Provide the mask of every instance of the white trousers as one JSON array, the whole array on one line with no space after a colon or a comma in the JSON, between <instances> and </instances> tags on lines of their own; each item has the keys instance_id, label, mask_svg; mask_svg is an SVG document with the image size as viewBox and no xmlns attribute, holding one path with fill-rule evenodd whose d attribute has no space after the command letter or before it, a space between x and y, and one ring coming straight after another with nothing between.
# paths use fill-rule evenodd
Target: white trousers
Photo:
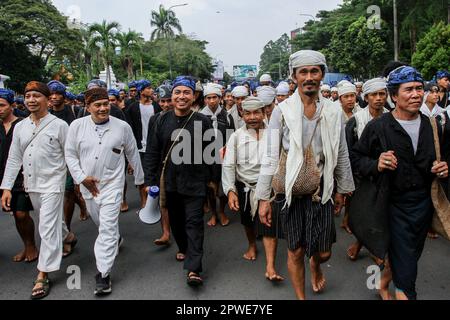
<instances>
[{"instance_id":1,"label":"white trousers","mask_svg":"<svg viewBox=\"0 0 450 320\"><path fill-rule=\"evenodd\" d=\"M106 190L104 189L100 190L100 194L97 198L85 199L87 208L91 216L92 220L98 227L98 236L95 243L94 250L97 268L104 278L109 275L114 264L115 258L118 253L118 242L120 237L119 230L119 222L120 208L122 200L123 187L120 189L112 189Z\"/></svg>"},{"instance_id":2,"label":"white trousers","mask_svg":"<svg viewBox=\"0 0 450 320\"><path fill-rule=\"evenodd\" d=\"M38 271L47 273L59 271L62 259L63 243L62 230L64 193L29 193L30 198L35 212L39 219L39 233L41 240L38 267Z\"/></svg>"}]
</instances>

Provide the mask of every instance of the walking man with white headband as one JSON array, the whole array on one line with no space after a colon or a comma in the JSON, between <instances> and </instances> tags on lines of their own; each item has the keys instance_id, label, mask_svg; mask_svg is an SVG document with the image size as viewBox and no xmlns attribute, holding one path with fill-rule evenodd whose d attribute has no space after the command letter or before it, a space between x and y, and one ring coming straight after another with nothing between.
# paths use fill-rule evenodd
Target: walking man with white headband
<instances>
[{"instance_id":1,"label":"walking man with white headband","mask_svg":"<svg viewBox=\"0 0 450 320\"><path fill-rule=\"evenodd\" d=\"M363 97L368 106L355 114L354 117L349 120L346 126L346 136L350 159L354 157L352 149L357 142L361 137L363 131L366 126L371 120L379 118L384 113L390 112L385 107L387 99L387 88L385 78L375 78L367 81L363 86ZM385 263L385 268L381 280L379 292L380 295L383 300L387 300L391 298L388 290L390 281L392 280L389 264ZM347 255L352 261L356 260L362 247L362 245L358 240L350 246L347 251ZM345 216L343 220L342 226L348 233L353 234L348 224L349 220L349 213L348 208L351 201L351 197L347 197L346 202L346 209ZM357 189L360 178L355 170L353 174L356 187Z\"/></svg>"},{"instance_id":2,"label":"walking man with white headband","mask_svg":"<svg viewBox=\"0 0 450 320\"><path fill-rule=\"evenodd\" d=\"M324 289L326 281L320 265L330 259L332 244L337 240L333 214L341 211L344 201L344 196L354 190L354 186L349 159L341 110L333 106L331 102L320 95L320 85L327 69L325 56L319 52L310 50L301 50L290 56L290 74L299 87L294 95L282 103L274 110L269 124L266 151L263 157L261 172L256 189L256 197L259 201L259 214L262 223L271 226L272 222L271 206L272 186L277 194L285 197L283 209L281 213L281 222L288 246L288 270L298 299L305 299L305 268L304 261L305 255L309 258L311 271L311 280L313 291L317 293ZM333 207L333 194L336 182L337 191L334 197L334 211Z\"/></svg>"},{"instance_id":3,"label":"walking man with white headband","mask_svg":"<svg viewBox=\"0 0 450 320\"><path fill-rule=\"evenodd\" d=\"M68 128L67 123L50 114L48 110L49 98L51 94L47 85L43 83L32 81L25 87L25 101L31 116L17 124L14 129L13 139L9 154L4 176L1 187L3 191L2 202L2 207L9 211L11 204L11 191L18 174L23 165L25 191L29 194L35 213L39 215L39 233L41 237L38 268L39 273L31 295L31 299L42 299L49 294L51 284L47 274L59 270L63 254L63 207L66 176L66 163L64 157L64 149Z\"/></svg>"},{"instance_id":4,"label":"walking man with white headband","mask_svg":"<svg viewBox=\"0 0 450 320\"><path fill-rule=\"evenodd\" d=\"M283 82L280 82L276 89L276 93L277 97L276 103L277 105L285 100L289 97L289 85L287 82L281 81Z\"/></svg>"},{"instance_id":5,"label":"walking man with white headband","mask_svg":"<svg viewBox=\"0 0 450 320\"><path fill-rule=\"evenodd\" d=\"M351 118L357 112L361 110L357 104L356 93L356 87L350 82L346 80L343 80L337 84L339 99L336 103L340 106L342 110L345 124Z\"/></svg>"},{"instance_id":6,"label":"walking man with white headband","mask_svg":"<svg viewBox=\"0 0 450 320\"><path fill-rule=\"evenodd\" d=\"M120 238L119 231L119 217L125 179L125 155L133 168L135 177L135 185L144 188L144 175L136 142L131 127L125 122L109 115L110 109L107 90L103 88L92 88L85 93L86 104L91 116L75 120L70 126L65 149L67 164L75 182L80 185L80 189L92 218L97 227L99 232L94 248L98 273L95 278L96 282L95 295L104 295L112 292L110 274L119 249Z\"/></svg>"},{"instance_id":7,"label":"walking man with white headband","mask_svg":"<svg viewBox=\"0 0 450 320\"><path fill-rule=\"evenodd\" d=\"M389 196L386 202L389 212L387 217L389 229L389 261L398 300L417 299L416 286L416 281L418 269L418 261L422 253L427 233L431 224L433 209L431 197L431 185L435 177L444 178L448 177L448 167L446 162L438 162L435 151L433 129L429 119L419 112L424 97L423 79L420 73L410 66L402 66L391 72L388 78L388 91L396 107L393 112L384 114L367 125L358 141L352 150L352 168L356 175L363 177L370 177L376 181L382 177L386 177L380 183Z\"/></svg>"},{"instance_id":8,"label":"walking man with white headband","mask_svg":"<svg viewBox=\"0 0 450 320\"><path fill-rule=\"evenodd\" d=\"M264 148L263 144L266 130L264 103L257 97L249 97L243 103L243 117L246 125L235 132L230 138L227 144L227 150L224 160L222 174L222 181L224 190L228 197L228 201L230 209L236 212L240 211L241 217L241 222L244 226L249 246L243 257L248 260L255 261L257 257L256 236L262 236L266 255L266 278L271 281L281 281L285 279L276 272L275 263L277 248L277 238L283 238L281 227L278 219L274 217L275 222L270 228L260 222L257 212L258 202L255 196L255 190L260 172L261 164Z\"/></svg>"},{"instance_id":9,"label":"walking man with white headband","mask_svg":"<svg viewBox=\"0 0 450 320\"><path fill-rule=\"evenodd\" d=\"M204 94L206 106L201 112L211 120L214 129L216 133L215 142L216 146L215 150L220 150L225 146L229 135L235 130L234 122L232 116L227 113L227 111L220 106L220 99L222 95L221 86L216 84L208 83L204 89ZM213 166L213 175L211 184L208 188L208 197L209 207L211 211L211 217L207 224L212 227L216 226L218 217L222 226L226 226L229 224L229 220L225 213L225 208L227 201L226 195L224 194L221 183L221 177L222 167L220 163L215 163ZM219 198L220 202L219 214L217 214L216 198Z\"/></svg>"},{"instance_id":10,"label":"walking man with white headband","mask_svg":"<svg viewBox=\"0 0 450 320\"><path fill-rule=\"evenodd\" d=\"M246 124L242 118L242 104L243 102L249 95L248 89L244 86L237 86L232 90L232 94L234 98L235 104L228 112L233 118L235 123L235 129L239 129Z\"/></svg>"},{"instance_id":11,"label":"walking man with white headband","mask_svg":"<svg viewBox=\"0 0 450 320\"><path fill-rule=\"evenodd\" d=\"M267 120L268 121L270 120L273 110L275 107L276 89L270 86L262 86L257 89L257 95L260 100L264 103L264 107Z\"/></svg>"}]
</instances>

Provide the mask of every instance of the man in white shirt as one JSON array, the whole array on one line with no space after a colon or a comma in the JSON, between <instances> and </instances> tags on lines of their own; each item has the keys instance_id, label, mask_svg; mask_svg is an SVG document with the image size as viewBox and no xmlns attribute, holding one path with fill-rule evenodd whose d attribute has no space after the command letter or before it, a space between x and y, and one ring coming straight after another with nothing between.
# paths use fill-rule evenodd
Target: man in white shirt
<instances>
[{"instance_id":1,"label":"man in white shirt","mask_svg":"<svg viewBox=\"0 0 450 320\"><path fill-rule=\"evenodd\" d=\"M13 139L1 187L3 189L2 204L3 208L9 209L11 201L11 190L22 165L23 169L25 191L29 194L34 210L39 216L39 231L41 238L41 242L38 266L39 273L31 295L31 299L40 299L46 297L50 291L50 284L48 273L58 271L62 260L63 228L63 205L66 176L66 165L64 157L64 146L66 139L68 127L67 123L48 113L48 107L50 92L48 85L34 81L27 84L25 91L25 100L27 107L31 114L29 118L23 120L15 127Z\"/></svg>"},{"instance_id":2,"label":"man in white shirt","mask_svg":"<svg viewBox=\"0 0 450 320\"><path fill-rule=\"evenodd\" d=\"M236 86L232 91L232 95L234 99L235 103L235 104L232 108L228 110L228 113L233 117L235 124L235 129L238 129L244 125L245 123L242 118L242 103L249 95L248 89L244 86Z\"/></svg>"},{"instance_id":3,"label":"man in white shirt","mask_svg":"<svg viewBox=\"0 0 450 320\"><path fill-rule=\"evenodd\" d=\"M229 206L231 210L241 213L241 223L244 225L249 246L243 257L248 260L252 261L256 259L257 254L256 237L262 235L266 256L266 278L271 281L280 281L285 280L277 272L275 266L275 262L277 247L277 238L282 238L282 232L279 224L274 223L273 227L269 228L261 224L258 217L257 212L258 203L255 197L255 188L260 173L261 163L263 155L263 143L265 135L265 118L266 118L264 102L258 98L250 97L245 100L243 104L243 118L247 124L232 134L228 142L224 160L222 167L222 181L223 189L228 198Z\"/></svg>"},{"instance_id":4,"label":"man in white shirt","mask_svg":"<svg viewBox=\"0 0 450 320\"><path fill-rule=\"evenodd\" d=\"M129 122L135 138L141 159L141 164L143 161L146 147L150 118L161 111L161 107L153 101L153 95L154 91L151 82L148 80L141 80L137 82L137 88L140 98L129 106L127 110ZM144 189L140 192L141 208L145 207L147 199L147 195Z\"/></svg>"},{"instance_id":5,"label":"man in white shirt","mask_svg":"<svg viewBox=\"0 0 450 320\"><path fill-rule=\"evenodd\" d=\"M355 85L346 80L343 80L337 84L339 99L336 103L342 108L344 123L346 124L350 118L352 118L355 113L361 110L357 103L357 90Z\"/></svg>"},{"instance_id":6,"label":"man in white shirt","mask_svg":"<svg viewBox=\"0 0 450 320\"><path fill-rule=\"evenodd\" d=\"M70 128L65 148L67 165L76 183L81 185L80 190L85 200L92 219L98 227L99 233L94 248L98 273L96 277L96 288L94 294L99 295L112 293L110 275L118 249L120 241L119 228L119 216L125 177L125 154L134 171L135 183L141 190L144 182L144 175L136 143L130 126L125 122L109 115L110 107L106 89L100 88L94 88L85 93L86 104L91 116L79 119L73 122Z\"/></svg>"}]
</instances>

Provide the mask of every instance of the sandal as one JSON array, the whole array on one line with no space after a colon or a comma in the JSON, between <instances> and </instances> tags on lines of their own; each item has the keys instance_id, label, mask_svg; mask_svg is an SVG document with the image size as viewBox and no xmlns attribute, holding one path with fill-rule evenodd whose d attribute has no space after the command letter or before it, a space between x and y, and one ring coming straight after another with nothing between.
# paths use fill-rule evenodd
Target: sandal
<instances>
[{"instance_id":1,"label":"sandal","mask_svg":"<svg viewBox=\"0 0 450 320\"><path fill-rule=\"evenodd\" d=\"M50 280L47 278L43 279L39 279L34 282L34 286L36 286L38 284L42 284L42 287L37 288L33 288L32 293L30 297L30 299L35 300L42 299L49 295L50 291Z\"/></svg>"},{"instance_id":2,"label":"sandal","mask_svg":"<svg viewBox=\"0 0 450 320\"><path fill-rule=\"evenodd\" d=\"M189 286L196 287L203 285L203 281L201 277L197 274L194 272L190 272L187 277L187 283Z\"/></svg>"},{"instance_id":3,"label":"sandal","mask_svg":"<svg viewBox=\"0 0 450 320\"><path fill-rule=\"evenodd\" d=\"M179 251L176 255L176 260L180 262L184 261L185 259L185 254L184 254L180 252Z\"/></svg>"},{"instance_id":4,"label":"sandal","mask_svg":"<svg viewBox=\"0 0 450 320\"><path fill-rule=\"evenodd\" d=\"M71 255L72 254L75 247L78 241L76 237L74 237L74 239L70 242L65 242L64 240L63 244L66 245L66 244L70 245L70 251L66 252L63 252L63 258L65 258Z\"/></svg>"}]
</instances>

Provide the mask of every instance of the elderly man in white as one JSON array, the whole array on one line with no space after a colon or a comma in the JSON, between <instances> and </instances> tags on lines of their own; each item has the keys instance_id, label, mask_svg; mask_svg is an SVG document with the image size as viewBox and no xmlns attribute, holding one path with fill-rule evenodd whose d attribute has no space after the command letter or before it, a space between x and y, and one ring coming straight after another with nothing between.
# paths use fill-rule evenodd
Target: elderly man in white
<instances>
[{"instance_id":1,"label":"elderly man in white","mask_svg":"<svg viewBox=\"0 0 450 320\"><path fill-rule=\"evenodd\" d=\"M144 175L136 142L133 136L131 127L125 122L109 115L110 107L106 89L100 88L89 89L85 94L85 100L91 116L75 120L70 127L65 148L67 165L76 183L80 184L80 188L93 221L98 227L99 234L94 248L98 273L96 277L96 284L95 295L104 295L112 292L110 274L119 249L120 240L119 229L119 216L125 179L125 154L134 171L135 184L142 189L144 182Z\"/></svg>"},{"instance_id":2,"label":"elderly man in white","mask_svg":"<svg viewBox=\"0 0 450 320\"><path fill-rule=\"evenodd\" d=\"M298 85L297 91L273 111L267 133L266 151L263 157L261 171L256 189L256 197L259 201L259 214L261 222L268 226L272 224L271 200L273 187L284 203L281 213L281 223L288 246L288 270L298 299L305 299L305 270L304 259L306 254L310 262L312 290L317 293L325 288L325 278L320 266L330 258L332 245L336 240L336 234L333 213L337 214L341 211L345 195L353 191L354 187L341 110L320 95L320 84L324 77L327 69L325 56L319 52L310 50L302 50L290 56L290 73L293 79Z\"/></svg>"},{"instance_id":3,"label":"elderly man in white","mask_svg":"<svg viewBox=\"0 0 450 320\"><path fill-rule=\"evenodd\" d=\"M9 209L11 201L11 191L19 171L23 167L24 182L25 190L29 195L35 212L39 217L39 233L41 237L39 260L37 268L39 273L31 295L31 299L40 299L46 297L50 291L50 283L48 273L60 270L63 251L63 204L67 169L64 157L64 149L68 128L67 123L48 113L48 99L50 95L50 91L46 84L32 81L25 87L25 103L32 116L18 123L14 129L13 139L1 187L3 191L2 205L5 209Z\"/></svg>"}]
</instances>

